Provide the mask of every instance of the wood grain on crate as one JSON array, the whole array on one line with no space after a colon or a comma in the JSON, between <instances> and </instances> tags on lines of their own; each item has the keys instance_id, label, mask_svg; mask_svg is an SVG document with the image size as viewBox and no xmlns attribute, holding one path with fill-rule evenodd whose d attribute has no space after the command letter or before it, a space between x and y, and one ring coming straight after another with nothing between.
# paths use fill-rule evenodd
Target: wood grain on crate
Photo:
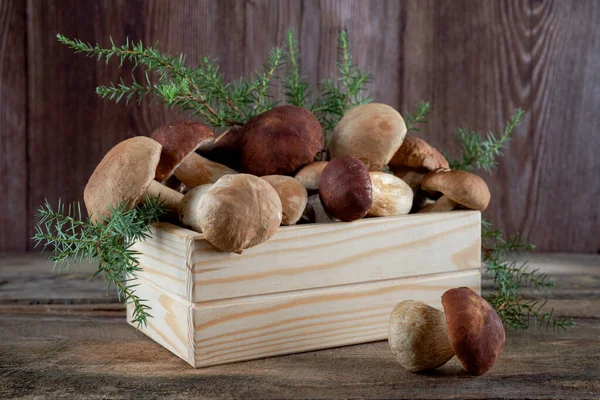
<instances>
[{"instance_id":1,"label":"wood grain on crate","mask_svg":"<svg viewBox=\"0 0 600 400\"><path fill-rule=\"evenodd\" d=\"M480 272L476 269L419 277L403 278L333 287L302 290L285 293L197 303L192 303L169 293L152 283L139 277L138 295L147 300L147 304L152 307L153 318L141 330L153 339L192 365L198 367L372 341L385 339L387 335L387 324L391 310L397 302L407 299L423 301L437 308L441 307L440 299L445 290L453 287L468 286L480 293ZM130 320L132 306L128 306L128 316Z\"/></svg>"},{"instance_id":2,"label":"wood grain on crate","mask_svg":"<svg viewBox=\"0 0 600 400\"><path fill-rule=\"evenodd\" d=\"M241 255L220 252L202 238L200 234L168 224L158 224L152 239L136 245L144 271L139 275L176 295L194 302L332 286L478 268L480 257L480 213L471 211L456 211L447 213L423 214L386 218L366 219L352 223L316 224L283 227L268 241L246 251Z\"/></svg>"}]
</instances>

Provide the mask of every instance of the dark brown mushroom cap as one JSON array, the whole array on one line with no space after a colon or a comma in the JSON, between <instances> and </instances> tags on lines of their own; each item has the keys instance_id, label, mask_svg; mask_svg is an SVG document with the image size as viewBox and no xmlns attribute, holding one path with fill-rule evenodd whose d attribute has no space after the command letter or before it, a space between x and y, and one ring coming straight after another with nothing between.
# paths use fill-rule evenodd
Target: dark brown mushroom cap
<instances>
[{"instance_id":1,"label":"dark brown mushroom cap","mask_svg":"<svg viewBox=\"0 0 600 400\"><path fill-rule=\"evenodd\" d=\"M399 149L392 158L388 165L392 168L402 166L416 168L424 168L431 171L441 168L449 169L449 165L446 159L438 150L431 146L425 140L412 136L406 136Z\"/></svg>"},{"instance_id":2,"label":"dark brown mushroom cap","mask_svg":"<svg viewBox=\"0 0 600 400\"><path fill-rule=\"evenodd\" d=\"M482 211L486 209L489 204L491 197L488 187L484 180L476 175L465 171L457 170L440 169L440 170L430 172L425 176L421 182L421 188L426 191L431 192L440 192L455 202L469 209Z\"/></svg>"},{"instance_id":3,"label":"dark brown mushroom cap","mask_svg":"<svg viewBox=\"0 0 600 400\"><path fill-rule=\"evenodd\" d=\"M165 125L158 128L152 133L151 137L163 146L160 161L156 171L155 179L163 184L174 172L185 159L199 148L210 145L214 139L212 130L206 125L192 121L180 121Z\"/></svg>"},{"instance_id":4,"label":"dark brown mushroom cap","mask_svg":"<svg viewBox=\"0 0 600 400\"><path fill-rule=\"evenodd\" d=\"M343 221L353 221L364 217L372 206L373 200L371 179L367 168L364 163L355 157L347 156L342 156L331 160L323 170L319 186L319 195L324 208L327 213L336 218Z\"/></svg>"},{"instance_id":5,"label":"dark brown mushroom cap","mask_svg":"<svg viewBox=\"0 0 600 400\"><path fill-rule=\"evenodd\" d=\"M89 215L94 222L100 222L111 215L110 207L116 207L120 204L126 204L128 209L134 208L153 181L156 168L159 162L161 151L161 145L154 140L147 137L138 136L128 139L114 146L103 158L89 179L84 191L84 201Z\"/></svg>"},{"instance_id":6,"label":"dark brown mushroom cap","mask_svg":"<svg viewBox=\"0 0 600 400\"><path fill-rule=\"evenodd\" d=\"M243 144L241 150L241 170L258 176L271 175L290 175L303 166L313 161L316 154L322 149L323 141L322 129L316 117L309 111L301 107L289 106L279 106L263 113L250 120L243 128Z\"/></svg>"},{"instance_id":7,"label":"dark brown mushroom cap","mask_svg":"<svg viewBox=\"0 0 600 400\"><path fill-rule=\"evenodd\" d=\"M458 358L469 373L475 375L481 375L488 371L494 364L497 358L504 348L505 340L505 331L501 319L491 305L471 289L464 287L447 290L442 297L442 303L446 316L447 329L450 342Z\"/></svg>"}]
</instances>

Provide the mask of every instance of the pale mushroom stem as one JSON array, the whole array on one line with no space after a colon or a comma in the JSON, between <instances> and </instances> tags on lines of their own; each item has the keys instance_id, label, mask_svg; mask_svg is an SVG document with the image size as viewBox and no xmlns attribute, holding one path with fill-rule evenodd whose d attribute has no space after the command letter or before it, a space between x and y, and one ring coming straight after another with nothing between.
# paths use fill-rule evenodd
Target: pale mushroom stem
<instances>
[{"instance_id":1,"label":"pale mushroom stem","mask_svg":"<svg viewBox=\"0 0 600 400\"><path fill-rule=\"evenodd\" d=\"M434 203L429 205L418 211L418 213L437 212L441 212L454 210L457 204L457 203L452 200L447 196L443 195Z\"/></svg>"},{"instance_id":2,"label":"pale mushroom stem","mask_svg":"<svg viewBox=\"0 0 600 400\"><path fill-rule=\"evenodd\" d=\"M174 172L175 177L177 178L187 186L193 188L201 185L215 182L224 175L235 174L238 172L226 166L209 160L196 153L193 153L188 156Z\"/></svg>"},{"instance_id":3,"label":"pale mushroom stem","mask_svg":"<svg viewBox=\"0 0 600 400\"><path fill-rule=\"evenodd\" d=\"M166 186L161 184L157 181L153 180L145 193L151 198L158 198L163 202L163 206L167 209L174 210L178 210L180 203L183 198L183 194Z\"/></svg>"}]
</instances>

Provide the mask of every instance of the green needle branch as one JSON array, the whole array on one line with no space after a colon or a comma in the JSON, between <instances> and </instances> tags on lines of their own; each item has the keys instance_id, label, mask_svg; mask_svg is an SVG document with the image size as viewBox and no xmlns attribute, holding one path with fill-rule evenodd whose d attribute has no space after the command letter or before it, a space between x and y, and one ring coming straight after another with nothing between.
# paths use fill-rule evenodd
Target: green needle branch
<instances>
[{"instance_id":1,"label":"green needle branch","mask_svg":"<svg viewBox=\"0 0 600 400\"><path fill-rule=\"evenodd\" d=\"M43 251L50 250L49 258L54 264L55 268L68 270L71 264L96 261L97 269L92 276L102 274L110 285L116 285L118 297L133 305L132 322L142 326L146 324L150 308L135 293L135 286L130 284L140 269L137 252L131 248L135 242L145 240L150 237L150 225L158 220L164 213L161 200L146 198L145 203L130 210L123 204L112 209L112 216L101 223L93 223L89 218L83 219L80 204L72 204L67 207L60 200L56 210L47 202L38 210L39 220L35 228L34 240L36 247L41 247Z\"/></svg>"}]
</instances>

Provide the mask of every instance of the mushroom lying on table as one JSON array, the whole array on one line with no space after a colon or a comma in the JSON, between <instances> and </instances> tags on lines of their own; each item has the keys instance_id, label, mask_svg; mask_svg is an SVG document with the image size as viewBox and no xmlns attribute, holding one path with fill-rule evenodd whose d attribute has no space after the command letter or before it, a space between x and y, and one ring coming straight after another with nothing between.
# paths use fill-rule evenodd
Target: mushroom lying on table
<instances>
[{"instance_id":1,"label":"mushroom lying on table","mask_svg":"<svg viewBox=\"0 0 600 400\"><path fill-rule=\"evenodd\" d=\"M154 180L156 169L160 159L161 151L161 145L153 139L139 136L128 139L114 146L103 158L89 179L84 191L84 203L93 222L101 222L112 215L111 207L116 207L120 204L125 204L128 209L133 209L146 196L162 199L165 209L177 210L183 197L181 193L167 187Z\"/></svg>"},{"instance_id":2,"label":"mushroom lying on table","mask_svg":"<svg viewBox=\"0 0 600 400\"><path fill-rule=\"evenodd\" d=\"M207 125L191 121L180 121L159 127L152 133L152 138L162 145L161 159L157 168L156 179L164 183L172 174L188 187L193 188L200 185L215 182L222 176L238 172L224 165L209 160L196 153L197 149L210 146L214 140L212 131Z\"/></svg>"},{"instance_id":3,"label":"mushroom lying on table","mask_svg":"<svg viewBox=\"0 0 600 400\"><path fill-rule=\"evenodd\" d=\"M397 304L391 313L388 330L389 346L397 361L405 368L413 372L418 372L439 367L451 359L453 355L457 356L466 370L472 375L480 375L488 371L495 363L505 344L505 331L499 316L488 302L468 287L447 290L442 297L443 312L420 302L407 300Z\"/></svg>"},{"instance_id":4,"label":"mushroom lying on table","mask_svg":"<svg viewBox=\"0 0 600 400\"><path fill-rule=\"evenodd\" d=\"M240 253L245 249L255 246L269 239L279 228L282 218L282 206L279 196L273 187L264 180L255 176L246 174L225 175L215 183L198 186L186 194L182 202L180 213L180 220L183 224L203 233L207 241L222 251Z\"/></svg>"},{"instance_id":5,"label":"mushroom lying on table","mask_svg":"<svg viewBox=\"0 0 600 400\"><path fill-rule=\"evenodd\" d=\"M352 156L362 161L367 167L369 171L381 171L390 161L403 142L407 130L406 125L401 115L393 108L387 105L378 103L370 103L352 108L339 121L331 135L328 146L328 151L332 159L342 156Z\"/></svg>"},{"instance_id":6,"label":"mushroom lying on table","mask_svg":"<svg viewBox=\"0 0 600 400\"><path fill-rule=\"evenodd\" d=\"M447 290L442 297L442 302L446 317L447 328L450 342L458 358L469 373L475 375L482 375L493 366L504 347L505 341L505 331L501 320L494 308L484 299L472 290L466 287Z\"/></svg>"},{"instance_id":7,"label":"mushroom lying on table","mask_svg":"<svg viewBox=\"0 0 600 400\"><path fill-rule=\"evenodd\" d=\"M425 176L421 183L421 188L426 191L434 193L439 192L443 195L434 203L427 206L419 211L419 213L449 211L455 209L458 205L468 209L482 211L486 209L489 204L491 197L488 187L484 180L477 175L464 171L447 169L443 170L432 171Z\"/></svg>"}]
</instances>

